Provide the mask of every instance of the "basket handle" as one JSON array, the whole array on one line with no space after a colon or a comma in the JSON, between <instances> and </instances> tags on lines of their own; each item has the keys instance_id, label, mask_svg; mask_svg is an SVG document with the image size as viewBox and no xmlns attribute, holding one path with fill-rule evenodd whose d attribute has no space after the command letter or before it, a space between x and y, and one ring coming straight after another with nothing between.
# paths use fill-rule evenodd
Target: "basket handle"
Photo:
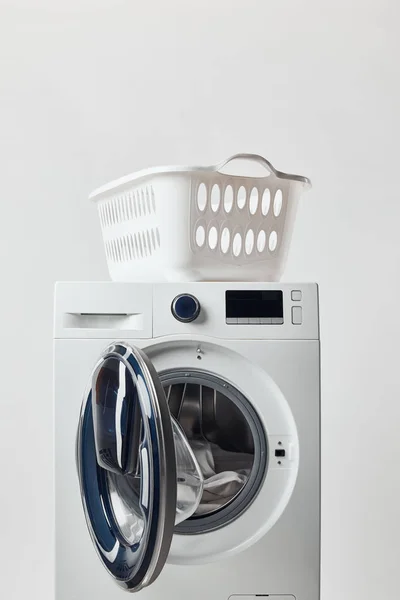
<instances>
[{"instance_id":1,"label":"basket handle","mask_svg":"<svg viewBox=\"0 0 400 600\"><path fill-rule=\"evenodd\" d=\"M277 172L270 162L266 159L260 155L248 153L240 153L234 155L223 161L215 167L215 171L219 171L231 162L235 160L246 160L256 162L260 164L266 168L271 174L277 175Z\"/></svg>"},{"instance_id":2,"label":"basket handle","mask_svg":"<svg viewBox=\"0 0 400 600\"><path fill-rule=\"evenodd\" d=\"M218 164L213 169L218 172L231 162L238 159L241 160L247 160L259 163L267 169L269 173L280 179L300 182L307 188L311 187L311 181L306 177L285 173L275 169L271 163L266 159L260 155L248 153L240 153L232 156Z\"/></svg>"}]
</instances>

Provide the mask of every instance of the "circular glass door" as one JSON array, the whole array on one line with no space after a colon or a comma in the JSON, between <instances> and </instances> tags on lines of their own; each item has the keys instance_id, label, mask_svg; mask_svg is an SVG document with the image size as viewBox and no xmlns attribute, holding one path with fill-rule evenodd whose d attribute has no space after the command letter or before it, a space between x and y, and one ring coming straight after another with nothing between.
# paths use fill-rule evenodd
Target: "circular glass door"
<instances>
[{"instance_id":1,"label":"circular glass door","mask_svg":"<svg viewBox=\"0 0 400 600\"><path fill-rule=\"evenodd\" d=\"M100 560L119 585L131 591L137 591L153 582L161 571L167 558L174 530L177 506L177 474L174 435L180 435L173 428L163 388L151 362L142 351L121 343L116 343L107 348L93 372L91 389L83 404L77 435L77 465L83 505L89 531Z\"/></svg>"}]
</instances>

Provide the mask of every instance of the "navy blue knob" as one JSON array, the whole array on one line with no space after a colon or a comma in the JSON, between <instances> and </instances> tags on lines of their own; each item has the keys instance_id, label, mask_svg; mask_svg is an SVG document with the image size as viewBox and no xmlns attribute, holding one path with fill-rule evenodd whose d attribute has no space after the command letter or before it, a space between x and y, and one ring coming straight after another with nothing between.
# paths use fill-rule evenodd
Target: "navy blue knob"
<instances>
[{"instance_id":1,"label":"navy blue knob","mask_svg":"<svg viewBox=\"0 0 400 600\"><path fill-rule=\"evenodd\" d=\"M172 313L175 318L179 321L187 323L195 320L199 316L200 310L200 304L198 300L193 296L189 294L180 294L172 300L171 309Z\"/></svg>"}]
</instances>

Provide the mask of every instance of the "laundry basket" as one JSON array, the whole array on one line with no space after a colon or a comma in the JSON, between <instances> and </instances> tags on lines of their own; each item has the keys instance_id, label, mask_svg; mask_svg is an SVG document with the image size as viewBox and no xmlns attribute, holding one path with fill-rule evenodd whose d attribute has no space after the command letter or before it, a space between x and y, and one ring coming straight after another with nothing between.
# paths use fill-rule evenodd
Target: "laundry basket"
<instances>
[{"instance_id":1,"label":"laundry basket","mask_svg":"<svg viewBox=\"0 0 400 600\"><path fill-rule=\"evenodd\" d=\"M119 179L96 190L89 197L97 203L110 277L116 281L164 281L232 280L277 281L282 274L290 242L299 197L303 189L311 184L307 178L278 172L270 162L260 156L251 154L238 154L214 167L168 167L148 169ZM258 177L223 173L228 164L239 159L258 163L264 167L262 176Z\"/></svg>"}]
</instances>

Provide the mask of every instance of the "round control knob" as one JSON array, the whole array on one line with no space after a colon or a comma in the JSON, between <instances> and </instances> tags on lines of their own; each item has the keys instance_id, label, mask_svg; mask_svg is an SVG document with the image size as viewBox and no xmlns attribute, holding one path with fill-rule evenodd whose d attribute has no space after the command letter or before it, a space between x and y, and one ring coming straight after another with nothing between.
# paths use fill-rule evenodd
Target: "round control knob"
<instances>
[{"instance_id":1,"label":"round control knob","mask_svg":"<svg viewBox=\"0 0 400 600\"><path fill-rule=\"evenodd\" d=\"M193 321L199 316L200 310L200 304L198 300L193 296L189 294L180 294L173 299L171 306L171 311L173 315L177 320L181 322L188 323Z\"/></svg>"}]
</instances>

